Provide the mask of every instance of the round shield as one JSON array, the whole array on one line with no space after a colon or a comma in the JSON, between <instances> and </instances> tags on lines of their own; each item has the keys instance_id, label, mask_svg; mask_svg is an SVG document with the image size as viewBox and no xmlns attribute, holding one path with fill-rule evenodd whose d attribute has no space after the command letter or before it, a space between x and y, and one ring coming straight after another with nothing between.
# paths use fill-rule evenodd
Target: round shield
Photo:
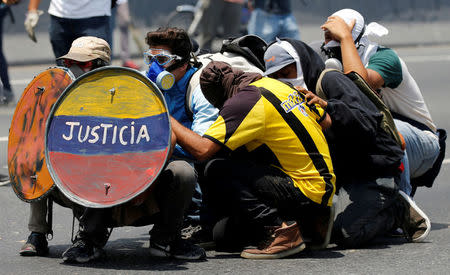
<instances>
[{"instance_id":1,"label":"round shield","mask_svg":"<svg viewBox=\"0 0 450 275\"><path fill-rule=\"evenodd\" d=\"M48 193L52 188L54 184L46 165L45 152L45 135L46 123L52 107L67 86L74 81L74 76L67 68L55 67L43 71L32 80L25 89L18 103L13 116L10 128L8 142L8 168L12 187L17 196L21 199L28 202L38 200Z\"/></svg>"},{"instance_id":2,"label":"round shield","mask_svg":"<svg viewBox=\"0 0 450 275\"><path fill-rule=\"evenodd\" d=\"M45 153L49 170L58 188L71 200L86 207L101 208L114 206L130 200L149 188L163 168L168 157L171 141L171 130L169 117L165 100L156 85L135 70L118 67L103 67L83 75L69 86L54 106L47 124Z\"/></svg>"}]
</instances>

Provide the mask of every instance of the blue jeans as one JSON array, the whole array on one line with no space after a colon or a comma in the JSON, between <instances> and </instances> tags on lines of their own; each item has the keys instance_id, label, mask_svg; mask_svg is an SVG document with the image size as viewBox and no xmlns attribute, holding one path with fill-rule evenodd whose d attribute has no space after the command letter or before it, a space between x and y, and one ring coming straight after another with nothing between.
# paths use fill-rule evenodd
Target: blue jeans
<instances>
[{"instance_id":1,"label":"blue jeans","mask_svg":"<svg viewBox=\"0 0 450 275\"><path fill-rule=\"evenodd\" d=\"M415 178L422 175L433 166L434 163L439 154L440 149L438 136L430 131L424 131L417 128L408 123L395 119L394 121L397 128L403 137L406 144L406 154L408 159L410 178Z\"/></svg>"},{"instance_id":2,"label":"blue jeans","mask_svg":"<svg viewBox=\"0 0 450 275\"><path fill-rule=\"evenodd\" d=\"M265 11L261 9L255 9L252 13L247 27L248 29L248 33L256 35L260 37L268 43L274 41L276 37L281 38L290 38L300 40L300 35L298 25L295 18L292 13L286 14L272 14Z\"/></svg>"},{"instance_id":3,"label":"blue jeans","mask_svg":"<svg viewBox=\"0 0 450 275\"><path fill-rule=\"evenodd\" d=\"M79 19L72 19L50 16L51 19L49 28L50 40L54 54L56 58L67 54L73 41L78 38L84 36L93 36L104 39L106 41L111 45L111 38L109 20L109 16L102 16Z\"/></svg>"},{"instance_id":4,"label":"blue jeans","mask_svg":"<svg viewBox=\"0 0 450 275\"><path fill-rule=\"evenodd\" d=\"M432 167L438 156L440 148L438 136L429 131L423 131L402 120L394 119L394 122L398 130L405 140L406 148L402 161L404 165L404 170L400 178L399 185L399 189L405 192L406 194L411 195L412 190L411 179L421 176Z\"/></svg>"}]
</instances>

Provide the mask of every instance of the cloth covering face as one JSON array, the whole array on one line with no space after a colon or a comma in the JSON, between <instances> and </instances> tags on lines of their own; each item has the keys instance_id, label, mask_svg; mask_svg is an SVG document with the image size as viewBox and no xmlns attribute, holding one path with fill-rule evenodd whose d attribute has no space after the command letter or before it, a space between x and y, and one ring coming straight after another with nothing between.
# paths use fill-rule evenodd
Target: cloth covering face
<instances>
[{"instance_id":1,"label":"cloth covering face","mask_svg":"<svg viewBox=\"0 0 450 275\"><path fill-rule=\"evenodd\" d=\"M342 9L332 14L332 16L338 16L344 20L348 24L350 24L352 20L355 20L355 24L352 30L353 41L355 41L363 30L364 32L356 46L357 46L357 50L360 57L364 66L368 66L367 65L371 56L376 53L378 47L378 43L369 40L369 35L374 36L379 38L388 34L388 30L383 26L375 22L372 22L365 26L365 21L362 15L358 12L352 9ZM324 45L325 48L338 47L341 45L338 41L333 40Z\"/></svg>"},{"instance_id":2,"label":"cloth covering face","mask_svg":"<svg viewBox=\"0 0 450 275\"><path fill-rule=\"evenodd\" d=\"M344 181L348 177L362 176L366 177L393 176L399 173L399 166L404 153L394 139L380 128L382 116L375 105L368 99L348 77L338 71L326 73L322 81L322 87L328 99L328 105L326 110L332 120L332 126L324 132L330 148L336 175L339 182ZM303 42L291 39L281 39L290 43L298 53L306 85L314 93L318 79L325 65L321 58L313 49Z\"/></svg>"}]
</instances>

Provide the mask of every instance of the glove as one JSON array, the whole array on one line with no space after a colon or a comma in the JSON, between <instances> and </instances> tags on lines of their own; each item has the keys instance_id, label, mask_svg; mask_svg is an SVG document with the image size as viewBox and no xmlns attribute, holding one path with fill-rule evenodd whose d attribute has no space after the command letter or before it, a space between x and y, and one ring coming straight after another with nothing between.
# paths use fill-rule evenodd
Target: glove
<instances>
[{"instance_id":1,"label":"glove","mask_svg":"<svg viewBox=\"0 0 450 275\"><path fill-rule=\"evenodd\" d=\"M32 41L37 42L34 29L36 26L38 22L39 18L39 16L43 14L43 11L41 10L34 10L32 11L28 11L26 15L26 19L25 20L24 25L29 37Z\"/></svg>"}]
</instances>

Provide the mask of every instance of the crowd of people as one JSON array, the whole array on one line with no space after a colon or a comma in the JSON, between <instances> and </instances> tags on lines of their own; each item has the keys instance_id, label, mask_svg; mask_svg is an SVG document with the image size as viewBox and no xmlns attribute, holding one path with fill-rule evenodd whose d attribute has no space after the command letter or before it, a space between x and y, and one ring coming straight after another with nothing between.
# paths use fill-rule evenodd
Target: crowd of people
<instances>
[{"instance_id":1,"label":"crowd of people","mask_svg":"<svg viewBox=\"0 0 450 275\"><path fill-rule=\"evenodd\" d=\"M98 209L84 207L71 201L55 188L47 195L63 206L71 208L80 225L73 243L61 256L66 262L84 263L104 256L103 248L110 235L109 227L151 225L149 251L152 256L192 260L206 259L205 247L234 252L247 259L277 259L299 253L305 249L325 249L330 242L344 248L361 247L382 236L400 233L409 242L420 242L426 238L431 228L430 220L413 200L416 188L433 182L439 170L445 148L445 130L436 128L419 88L404 62L394 51L369 40L368 34L383 35L387 29L376 23L366 24L362 15L353 9L344 9L333 14L323 23L324 40L319 48L299 40L299 35L287 35L283 32L271 38L252 34L225 41L220 52L196 56L193 39L185 30L168 26L147 33L145 41L149 48L144 54L148 67L143 73L161 89L168 108L172 133L171 154L165 167L154 183L153 195L145 197L143 204L158 207L134 209L133 220L120 220L115 214L129 203L110 208ZM79 1L75 4L59 0L52 0L49 9L51 15L50 38L58 65L68 68L77 77L97 68L110 65L111 57L109 20L110 1ZM49 251L46 237L52 230L47 220L48 204L46 198L30 203L29 238L20 250L22 256L45 256ZM30 0L26 24L31 38L40 13L37 0ZM256 28L265 25L258 22L270 8L256 0L254 16L250 22ZM292 20L289 3L269 6L275 14L285 15L285 20ZM355 80L367 84L366 88L376 99L367 95ZM169 75L175 80L170 86L160 80Z\"/></svg>"}]
</instances>

